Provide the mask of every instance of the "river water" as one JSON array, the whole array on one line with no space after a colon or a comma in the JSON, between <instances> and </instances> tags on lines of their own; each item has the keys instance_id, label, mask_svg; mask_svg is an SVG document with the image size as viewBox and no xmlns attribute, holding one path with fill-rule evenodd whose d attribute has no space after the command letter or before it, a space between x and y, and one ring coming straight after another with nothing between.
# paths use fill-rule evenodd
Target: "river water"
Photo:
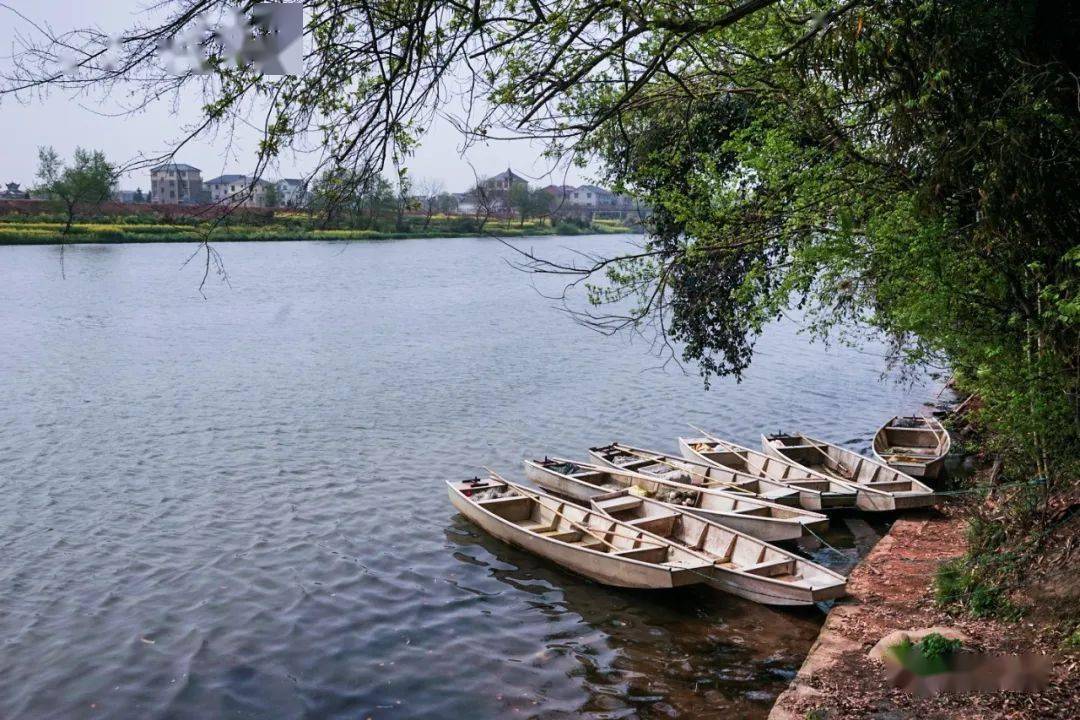
<instances>
[{"instance_id":1,"label":"river water","mask_svg":"<svg viewBox=\"0 0 1080 720\"><path fill-rule=\"evenodd\" d=\"M180 267L191 248L172 245L73 246L66 249L63 274L56 247L0 247L0 643L0 718L558 718L761 717L795 671L821 624L821 610L776 611L698 587L656 594L605 589L483 536L449 506L442 480L471 477L482 463L520 478L522 457L553 453L582 458L586 446L619 440L669 450L690 421L754 445L761 431L797 427L865 450L875 427L894 413L917 410L937 389L929 379L904 386L881 378L884 362L873 345L859 351L810 343L787 321L770 329L743 384L719 380L706 392L698 376L660 365L645 343L602 337L571 322L505 261L513 254L493 239L466 239L349 243L220 244L231 284L210 280L205 300L197 290L201 267ZM568 247L614 252L628 237L530 239L526 244L557 257ZM860 524L840 521L828 537L847 557L806 546L811 555L841 566L853 558Z\"/></svg>"}]
</instances>

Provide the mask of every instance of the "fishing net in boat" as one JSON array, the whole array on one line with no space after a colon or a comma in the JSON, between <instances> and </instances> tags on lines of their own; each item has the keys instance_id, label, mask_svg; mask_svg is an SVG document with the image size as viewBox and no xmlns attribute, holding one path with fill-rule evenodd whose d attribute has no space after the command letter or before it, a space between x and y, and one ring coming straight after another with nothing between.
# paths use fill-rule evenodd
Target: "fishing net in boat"
<instances>
[{"instance_id":1,"label":"fishing net in boat","mask_svg":"<svg viewBox=\"0 0 1080 720\"><path fill-rule=\"evenodd\" d=\"M666 488L659 491L656 496L656 499L671 504L685 506L692 506L696 504L697 498L697 493L687 490L682 490L671 488Z\"/></svg>"},{"instance_id":2,"label":"fishing net in boat","mask_svg":"<svg viewBox=\"0 0 1080 720\"><path fill-rule=\"evenodd\" d=\"M670 470L662 474L662 477L667 480L685 484L691 484L693 480L692 476L688 472L681 470Z\"/></svg>"}]
</instances>

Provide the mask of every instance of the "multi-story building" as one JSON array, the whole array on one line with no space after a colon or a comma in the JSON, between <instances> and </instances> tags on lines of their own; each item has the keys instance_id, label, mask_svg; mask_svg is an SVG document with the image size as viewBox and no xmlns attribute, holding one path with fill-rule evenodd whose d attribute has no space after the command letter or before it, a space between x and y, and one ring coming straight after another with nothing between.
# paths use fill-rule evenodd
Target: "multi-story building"
<instances>
[{"instance_id":1,"label":"multi-story building","mask_svg":"<svg viewBox=\"0 0 1080 720\"><path fill-rule=\"evenodd\" d=\"M244 207L267 207L267 188L270 184L262 179L257 180L245 175L230 174L220 176L206 182L209 193L209 200L213 203L223 202Z\"/></svg>"},{"instance_id":2,"label":"multi-story building","mask_svg":"<svg viewBox=\"0 0 1080 720\"><path fill-rule=\"evenodd\" d=\"M162 204L197 204L205 202L206 198L200 170L190 165L175 163L167 163L151 169L151 197L153 203Z\"/></svg>"}]
</instances>

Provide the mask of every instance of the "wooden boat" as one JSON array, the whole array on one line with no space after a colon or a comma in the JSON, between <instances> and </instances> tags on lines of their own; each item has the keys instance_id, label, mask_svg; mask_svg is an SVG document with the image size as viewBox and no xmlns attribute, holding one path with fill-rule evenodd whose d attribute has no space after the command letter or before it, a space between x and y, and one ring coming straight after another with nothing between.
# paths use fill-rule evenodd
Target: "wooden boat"
<instances>
[{"instance_id":1,"label":"wooden boat","mask_svg":"<svg viewBox=\"0 0 1080 720\"><path fill-rule=\"evenodd\" d=\"M455 508L469 520L496 538L556 563L565 568L603 584L627 588L660 589L704 582L706 576L701 573L712 566L711 561L680 546L598 512L506 481L495 475L485 478L459 482L447 481L449 497Z\"/></svg>"},{"instance_id":2,"label":"wooden boat","mask_svg":"<svg viewBox=\"0 0 1080 720\"><path fill-rule=\"evenodd\" d=\"M623 521L707 557L713 566L704 572L709 578L706 582L712 586L750 600L769 605L807 605L844 596L846 589L846 579L841 575L790 552L742 533L655 500L639 497L625 490L595 497L590 501L595 509L617 520Z\"/></svg>"},{"instance_id":3,"label":"wooden boat","mask_svg":"<svg viewBox=\"0 0 1080 720\"><path fill-rule=\"evenodd\" d=\"M747 474L780 483L798 493L799 501L802 507L817 511L855 507L857 491L850 485L792 463L705 433L702 437L679 438L680 453L688 459Z\"/></svg>"},{"instance_id":4,"label":"wooden boat","mask_svg":"<svg viewBox=\"0 0 1080 720\"><path fill-rule=\"evenodd\" d=\"M776 434L761 437L765 453L796 463L808 470L827 475L852 485L858 492L856 504L860 509L871 511L888 511L926 507L936 504L937 499L932 489L919 481L882 463L825 441L801 435Z\"/></svg>"},{"instance_id":5,"label":"wooden boat","mask_svg":"<svg viewBox=\"0 0 1080 720\"><path fill-rule=\"evenodd\" d=\"M600 465L639 473L660 479L700 487L720 489L746 493L758 499L790 506L800 505L799 491L784 484L717 465L698 462L651 450L634 447L616 442L606 446L589 448L589 453Z\"/></svg>"},{"instance_id":6,"label":"wooden boat","mask_svg":"<svg viewBox=\"0 0 1080 720\"><path fill-rule=\"evenodd\" d=\"M873 442L873 449L876 459L887 464L894 469L916 478L937 479L951 447L951 438L948 432L937 419L919 416L898 416L892 418L876 432Z\"/></svg>"},{"instance_id":7,"label":"wooden boat","mask_svg":"<svg viewBox=\"0 0 1080 720\"><path fill-rule=\"evenodd\" d=\"M540 486L565 496L587 503L594 497L625 489L657 500L770 542L796 539L828 526L827 517L821 514L755 499L744 494L682 485L636 473L556 458L546 458L539 461L525 460L526 476Z\"/></svg>"}]
</instances>

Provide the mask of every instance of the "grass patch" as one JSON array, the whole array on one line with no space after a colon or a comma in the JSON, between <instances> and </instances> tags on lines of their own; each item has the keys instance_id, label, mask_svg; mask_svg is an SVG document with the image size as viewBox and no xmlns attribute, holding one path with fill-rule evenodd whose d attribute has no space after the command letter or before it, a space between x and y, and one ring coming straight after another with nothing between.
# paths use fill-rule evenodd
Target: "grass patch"
<instances>
[{"instance_id":1,"label":"grass patch","mask_svg":"<svg viewBox=\"0 0 1080 720\"><path fill-rule=\"evenodd\" d=\"M889 648L890 654L905 668L918 675L923 676L939 674L950 670L953 656L963 647L960 640L946 638L937 633L931 633L917 643L913 643L907 638Z\"/></svg>"}]
</instances>

